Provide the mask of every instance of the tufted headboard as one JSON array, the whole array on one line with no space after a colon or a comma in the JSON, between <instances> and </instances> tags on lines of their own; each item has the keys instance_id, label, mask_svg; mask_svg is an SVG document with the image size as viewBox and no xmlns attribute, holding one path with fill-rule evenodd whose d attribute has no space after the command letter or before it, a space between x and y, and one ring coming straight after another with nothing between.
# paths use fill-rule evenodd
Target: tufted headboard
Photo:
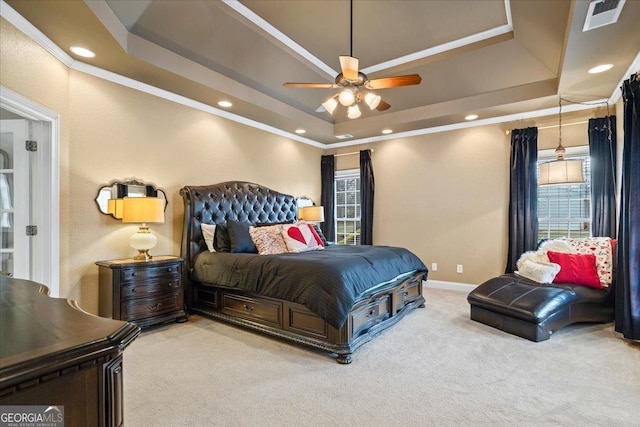
<instances>
[{"instance_id":1,"label":"tufted headboard","mask_svg":"<svg viewBox=\"0 0 640 427\"><path fill-rule=\"evenodd\" d=\"M181 255L185 260L188 273L190 272L195 256L206 247L201 231L200 224L223 224L230 219L236 220L252 224L261 223L277 223L295 220L297 216L297 202L295 197L280 193L258 184L236 181L230 181L212 185L198 186L185 186L180 191L184 204L184 220L181 247Z\"/></svg>"}]
</instances>

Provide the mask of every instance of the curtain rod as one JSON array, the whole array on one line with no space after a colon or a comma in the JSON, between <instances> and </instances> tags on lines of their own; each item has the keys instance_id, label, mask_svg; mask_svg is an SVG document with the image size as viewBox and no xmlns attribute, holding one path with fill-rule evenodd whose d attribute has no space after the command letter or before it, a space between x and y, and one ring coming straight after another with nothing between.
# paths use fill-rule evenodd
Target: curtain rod
<instances>
[{"instance_id":1,"label":"curtain rod","mask_svg":"<svg viewBox=\"0 0 640 427\"><path fill-rule=\"evenodd\" d=\"M350 152L346 153L334 154L334 157L339 157L343 156L356 155L360 153L359 151L357 152ZM370 149L371 153L372 153L375 151L372 149Z\"/></svg>"},{"instance_id":2,"label":"curtain rod","mask_svg":"<svg viewBox=\"0 0 640 427\"><path fill-rule=\"evenodd\" d=\"M563 124L562 126L564 127L574 125L583 124L588 123L588 120L584 121L581 121ZM560 126L556 124L557 125L551 125L540 127L538 127L539 130L542 129L556 128Z\"/></svg>"}]
</instances>

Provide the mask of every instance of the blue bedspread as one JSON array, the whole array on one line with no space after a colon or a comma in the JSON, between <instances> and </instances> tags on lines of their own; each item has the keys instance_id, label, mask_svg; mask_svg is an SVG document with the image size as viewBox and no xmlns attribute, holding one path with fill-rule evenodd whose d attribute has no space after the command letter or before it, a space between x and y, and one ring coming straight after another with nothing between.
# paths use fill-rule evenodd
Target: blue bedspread
<instances>
[{"instance_id":1,"label":"blue bedspread","mask_svg":"<svg viewBox=\"0 0 640 427\"><path fill-rule=\"evenodd\" d=\"M360 295L375 286L392 280L405 273L428 270L420 259L407 249L384 246L350 246L330 245L323 250L300 253L290 253L274 255L262 255L242 253L213 253L205 251L197 255L194 266L194 278L199 282L251 291L262 295L298 303L303 305L333 326L340 329L348 317L349 312Z\"/></svg>"}]
</instances>

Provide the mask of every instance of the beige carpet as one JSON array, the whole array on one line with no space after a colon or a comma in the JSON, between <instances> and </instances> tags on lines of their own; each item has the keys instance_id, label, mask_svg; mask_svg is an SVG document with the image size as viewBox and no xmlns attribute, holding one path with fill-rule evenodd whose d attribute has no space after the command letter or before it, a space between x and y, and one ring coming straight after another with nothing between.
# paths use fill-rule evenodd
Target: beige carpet
<instances>
[{"instance_id":1,"label":"beige carpet","mask_svg":"<svg viewBox=\"0 0 640 427\"><path fill-rule=\"evenodd\" d=\"M193 315L188 323L167 325L145 332L124 352L125 404L125 426L516 426L640 426L640 345L621 340L611 325L578 325L562 329L546 342L534 343L469 320L466 293L439 289L426 289L427 307L415 311L357 351L351 365L340 365L326 355Z\"/></svg>"}]
</instances>

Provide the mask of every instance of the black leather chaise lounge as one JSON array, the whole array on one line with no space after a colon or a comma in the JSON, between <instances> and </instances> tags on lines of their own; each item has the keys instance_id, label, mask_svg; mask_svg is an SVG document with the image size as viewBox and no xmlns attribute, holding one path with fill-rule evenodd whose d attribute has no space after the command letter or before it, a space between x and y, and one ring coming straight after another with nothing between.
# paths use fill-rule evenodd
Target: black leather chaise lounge
<instances>
[{"instance_id":1,"label":"black leather chaise lounge","mask_svg":"<svg viewBox=\"0 0 640 427\"><path fill-rule=\"evenodd\" d=\"M542 284L515 274L506 274L488 280L470 292L467 299L471 307L470 312L471 319L515 335L537 342L549 339L552 333L567 325L580 322L589 322L606 323L614 320L613 285L602 290L573 284Z\"/></svg>"}]
</instances>

